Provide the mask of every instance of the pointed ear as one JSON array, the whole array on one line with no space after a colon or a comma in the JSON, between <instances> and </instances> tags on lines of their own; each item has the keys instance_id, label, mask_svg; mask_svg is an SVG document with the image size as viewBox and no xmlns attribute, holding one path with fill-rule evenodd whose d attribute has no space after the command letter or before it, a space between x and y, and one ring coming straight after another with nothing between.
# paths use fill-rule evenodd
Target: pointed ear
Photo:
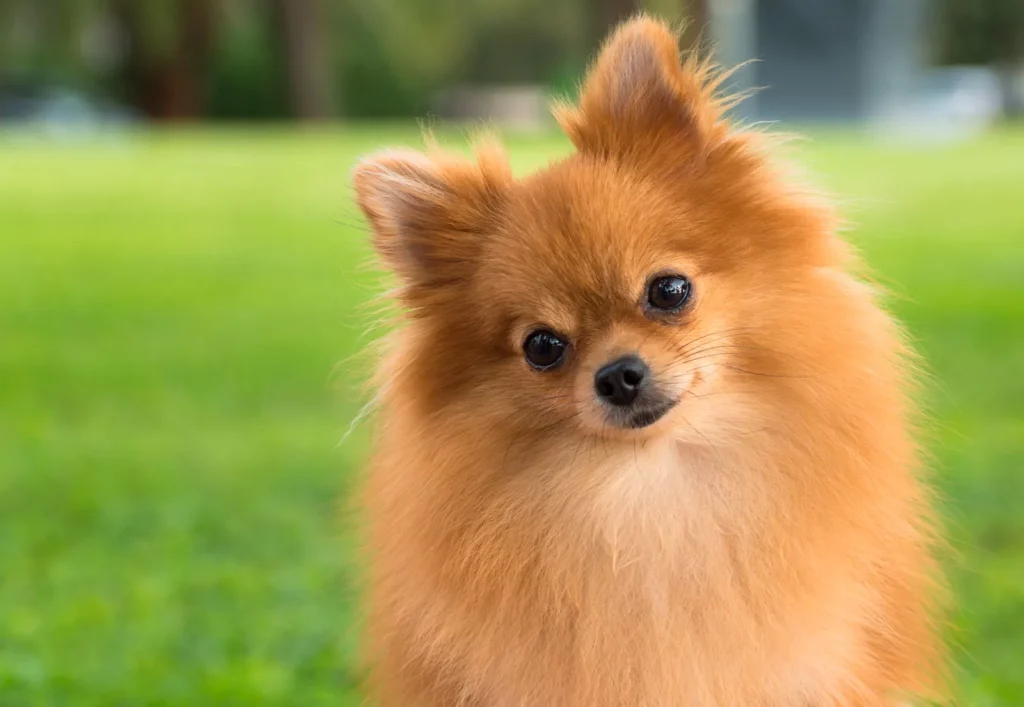
<instances>
[{"instance_id":1,"label":"pointed ear","mask_svg":"<svg viewBox=\"0 0 1024 707\"><path fill-rule=\"evenodd\" d=\"M512 178L502 151L494 143L478 148L477 162L440 154L427 155L412 151L385 151L362 160L354 169L353 180L357 203L372 227L374 247L384 265L400 276L407 285L437 286L462 278L475 261L482 240L491 229L510 186Z\"/></svg>"},{"instance_id":2,"label":"pointed ear","mask_svg":"<svg viewBox=\"0 0 1024 707\"><path fill-rule=\"evenodd\" d=\"M611 156L621 156L660 150L669 139L699 151L726 133L721 120L723 104L714 98L714 92L724 77L715 77L710 62L691 59L681 64L677 35L663 23L641 15L621 25L606 42L584 81L578 106L564 105L555 107L556 118L580 151Z\"/></svg>"}]
</instances>

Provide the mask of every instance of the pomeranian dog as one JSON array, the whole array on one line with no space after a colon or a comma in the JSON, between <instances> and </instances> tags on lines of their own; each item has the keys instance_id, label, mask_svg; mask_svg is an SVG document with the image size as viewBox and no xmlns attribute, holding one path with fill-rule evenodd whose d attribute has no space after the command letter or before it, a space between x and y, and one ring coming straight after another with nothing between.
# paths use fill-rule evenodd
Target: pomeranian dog
<instances>
[{"instance_id":1,"label":"pomeranian dog","mask_svg":"<svg viewBox=\"0 0 1024 707\"><path fill-rule=\"evenodd\" d=\"M367 654L372 664L372 703L394 707L807 707L910 704L943 698L940 642L932 608L936 579L929 493L920 478L912 421L910 357L899 328L880 307L874 289L856 276L857 261L840 237L831 209L774 168L760 137L727 124L720 75L703 59L681 59L676 35L658 21L642 16L617 28L589 72L577 103L555 111L576 152L523 179L514 178L499 146L482 143L473 160L434 152L384 151L357 165L353 183L381 261L398 276L403 323L389 339L379 379L380 427L365 492L370 560Z\"/></svg>"}]
</instances>

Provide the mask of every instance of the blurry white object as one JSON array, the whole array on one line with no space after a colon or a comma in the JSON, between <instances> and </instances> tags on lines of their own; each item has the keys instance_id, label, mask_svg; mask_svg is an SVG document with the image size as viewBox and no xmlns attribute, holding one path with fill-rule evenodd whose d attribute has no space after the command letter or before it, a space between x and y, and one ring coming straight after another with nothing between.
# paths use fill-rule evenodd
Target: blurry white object
<instances>
[{"instance_id":1,"label":"blurry white object","mask_svg":"<svg viewBox=\"0 0 1024 707\"><path fill-rule=\"evenodd\" d=\"M85 93L65 87L35 83L22 83L9 85L0 85L0 130L7 134L23 138L39 138L61 142L78 141L101 135L107 136L120 132L129 124L135 121L135 116L128 110L96 99Z\"/></svg>"},{"instance_id":2,"label":"blurry white object","mask_svg":"<svg viewBox=\"0 0 1024 707\"><path fill-rule=\"evenodd\" d=\"M873 125L883 135L905 140L952 140L966 138L983 131L1001 116L1003 108L1003 96L998 73L991 68L979 66L958 66L931 68L923 74L920 84L912 94L896 108L881 111Z\"/></svg>"},{"instance_id":3,"label":"blurry white object","mask_svg":"<svg viewBox=\"0 0 1024 707\"><path fill-rule=\"evenodd\" d=\"M484 121L519 130L540 130L549 124L548 95L542 86L527 84L526 85L454 86L439 94L436 104L439 115L443 118L464 121Z\"/></svg>"}]
</instances>

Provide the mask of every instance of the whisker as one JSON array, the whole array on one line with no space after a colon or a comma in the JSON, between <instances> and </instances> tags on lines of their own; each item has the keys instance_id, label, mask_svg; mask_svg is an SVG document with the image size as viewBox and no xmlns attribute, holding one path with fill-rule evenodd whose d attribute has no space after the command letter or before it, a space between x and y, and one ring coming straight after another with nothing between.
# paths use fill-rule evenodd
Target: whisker
<instances>
[{"instance_id":1,"label":"whisker","mask_svg":"<svg viewBox=\"0 0 1024 707\"><path fill-rule=\"evenodd\" d=\"M686 342L683 346L684 348L705 340L711 337L722 337L743 331L759 330L762 327L746 326L739 326L737 327L729 327L725 329L718 330L711 332ZM681 329L676 339L680 338L687 332Z\"/></svg>"},{"instance_id":2,"label":"whisker","mask_svg":"<svg viewBox=\"0 0 1024 707\"><path fill-rule=\"evenodd\" d=\"M709 345L692 352L691 355L713 350L745 350L762 351L787 357L806 365L806 362L792 354L774 349L758 345L751 345L727 343L723 344Z\"/></svg>"},{"instance_id":3,"label":"whisker","mask_svg":"<svg viewBox=\"0 0 1024 707\"><path fill-rule=\"evenodd\" d=\"M714 450L720 461L724 462L725 460L717 446L712 443L709 438L691 423L687 417L680 415L686 424L696 433Z\"/></svg>"},{"instance_id":4,"label":"whisker","mask_svg":"<svg viewBox=\"0 0 1024 707\"><path fill-rule=\"evenodd\" d=\"M796 375L776 374L751 371L728 364L719 364L724 367L734 371L762 377L786 379L806 379L813 378L813 376L806 375Z\"/></svg>"}]
</instances>

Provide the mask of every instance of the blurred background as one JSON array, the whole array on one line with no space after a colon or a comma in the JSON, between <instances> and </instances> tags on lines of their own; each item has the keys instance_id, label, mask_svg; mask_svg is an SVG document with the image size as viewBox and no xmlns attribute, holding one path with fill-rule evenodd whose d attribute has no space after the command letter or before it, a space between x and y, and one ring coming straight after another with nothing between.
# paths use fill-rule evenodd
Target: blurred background
<instances>
[{"instance_id":1,"label":"blurred background","mask_svg":"<svg viewBox=\"0 0 1024 707\"><path fill-rule=\"evenodd\" d=\"M928 122L946 128L955 121L983 122L1024 111L1024 2L1012 0L648 0L290 0L0 0L0 121L90 132L140 121L258 121L405 118L435 115L441 118L491 118L529 128L546 125L545 94L571 90L591 53L614 22L643 8L688 24L684 44L712 44L720 61L728 65L759 58L737 78L741 87L771 87L743 106L745 118L823 122Z\"/></svg>"},{"instance_id":2,"label":"blurred background","mask_svg":"<svg viewBox=\"0 0 1024 707\"><path fill-rule=\"evenodd\" d=\"M454 150L464 148L468 126L486 122L503 130L517 172L533 169L571 149L546 112L550 95L571 93L599 41L618 20L643 8L688 25L683 44L711 46L724 65L758 59L734 75L733 90L760 88L733 116L738 122L764 122L809 135L791 151L839 201L853 240L894 295L891 302L926 360L931 466L942 497L951 543L947 563L958 603L948 631L958 665L954 677L965 705L1024 705L1024 123L1024 0L0 0L0 705L356 705L359 701L355 637L359 567L345 505L366 452L367 425L349 427L366 401L367 346L379 332L371 301L382 289L347 182L357 156L388 144L420 145L423 122Z\"/></svg>"}]
</instances>

